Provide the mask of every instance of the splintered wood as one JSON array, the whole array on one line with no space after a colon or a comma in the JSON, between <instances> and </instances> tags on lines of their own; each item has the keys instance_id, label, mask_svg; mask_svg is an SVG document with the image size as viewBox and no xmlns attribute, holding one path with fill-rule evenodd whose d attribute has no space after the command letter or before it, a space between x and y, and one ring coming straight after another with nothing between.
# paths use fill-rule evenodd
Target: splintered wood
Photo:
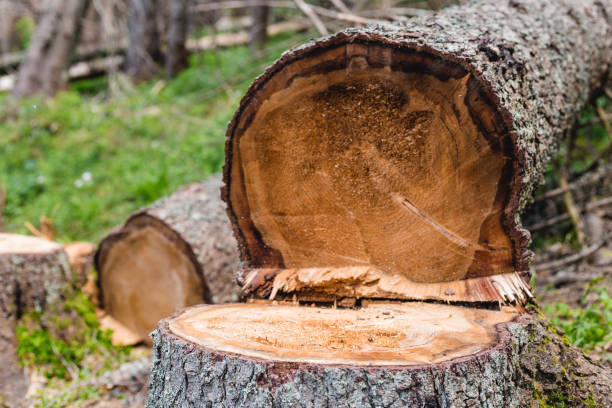
<instances>
[{"instance_id":1,"label":"splintered wood","mask_svg":"<svg viewBox=\"0 0 612 408\"><path fill-rule=\"evenodd\" d=\"M364 365L415 365L437 363L475 354L492 347L497 343L497 325L514 320L518 315L514 313L423 303L396 304L387 303L371 305L359 310L264 304L241 304L214 306L200 306L192 308L170 321L170 332L194 343L219 352L236 353L242 356L278 361L297 362L332 365L337 364Z\"/></svg>"},{"instance_id":2,"label":"splintered wood","mask_svg":"<svg viewBox=\"0 0 612 408\"><path fill-rule=\"evenodd\" d=\"M532 297L530 288L517 273L505 274L447 282L431 283L414 282L399 274L387 274L374 267L353 267L284 269L259 269L251 270L247 273L243 287L243 294L247 296L255 293L261 297L267 296L272 301L278 296L287 297L295 295L298 300L335 301L343 298L370 299L427 300L439 300L451 302L475 302L523 305Z\"/></svg>"}]
</instances>

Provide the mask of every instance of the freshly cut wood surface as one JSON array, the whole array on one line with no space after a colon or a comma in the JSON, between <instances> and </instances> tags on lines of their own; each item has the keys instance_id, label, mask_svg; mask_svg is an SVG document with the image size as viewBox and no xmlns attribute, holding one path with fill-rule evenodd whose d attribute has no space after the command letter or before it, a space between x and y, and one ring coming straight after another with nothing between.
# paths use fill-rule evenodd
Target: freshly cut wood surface
<instances>
[{"instance_id":1,"label":"freshly cut wood surface","mask_svg":"<svg viewBox=\"0 0 612 408\"><path fill-rule=\"evenodd\" d=\"M240 139L235 166L242 170L231 182L238 184L244 183L244 196L236 189L235 200L248 199L248 213L237 213L238 217L248 216L269 247L278 251L285 267L373 265L391 273L399 273L416 282L439 282L513 272L511 243L502 226L502 211L508 192L504 182L509 170L501 117L481 101L486 100L467 71L453 73L455 77L442 78L409 70L417 63L426 66L436 63L429 58L395 51L383 46L348 44L300 61L299 68L282 70L258 92L262 100ZM478 127L483 120L493 122L488 133ZM333 60L336 70L322 64Z\"/></svg>"},{"instance_id":2,"label":"freshly cut wood surface","mask_svg":"<svg viewBox=\"0 0 612 408\"><path fill-rule=\"evenodd\" d=\"M609 2L568 0L504 2L481 0L401 23L350 29L288 51L251 85L228 128L224 177L227 186L224 195L246 268L294 269L367 266L420 283L440 283L514 273L529 279L529 233L522 227L520 214L562 137L570 130L589 99L608 81L612 56L612 6Z\"/></svg>"},{"instance_id":3,"label":"freshly cut wood surface","mask_svg":"<svg viewBox=\"0 0 612 408\"><path fill-rule=\"evenodd\" d=\"M0 255L16 254L20 255L29 254L41 254L58 252L62 250L61 245L48 240L35 237L15 234L0 233Z\"/></svg>"},{"instance_id":4,"label":"freshly cut wood surface","mask_svg":"<svg viewBox=\"0 0 612 408\"><path fill-rule=\"evenodd\" d=\"M325 365L344 364L372 366L434 364L478 353L497 344L496 325L516 318L519 314L422 303L373 304L359 310L251 303L230 305L200 306L190 309L169 322L171 333L199 345L221 352L274 361L313 363Z\"/></svg>"},{"instance_id":5,"label":"freshly cut wood surface","mask_svg":"<svg viewBox=\"0 0 612 408\"><path fill-rule=\"evenodd\" d=\"M234 283L234 272L238 266L237 246L225 211L225 207L219 196L221 185L220 175L216 175L204 182L191 184L180 189L171 195L132 215L121 228L114 231L101 241L95 257L95 263L99 276L98 282L101 294L101 305L109 315L148 342L149 335L159 320L184 307L201 303L223 303L239 300L239 286Z\"/></svg>"},{"instance_id":6,"label":"freshly cut wood surface","mask_svg":"<svg viewBox=\"0 0 612 408\"><path fill-rule=\"evenodd\" d=\"M230 407L473 407L516 408L534 407L545 397L551 396L571 407L612 407L612 371L596 364L549 329L549 323L534 316L430 303L375 303L360 309L336 309L267 302L229 305L207 305L190 308L162 321L154 333L155 351L147 407L181 406L186 407L219 406Z\"/></svg>"}]
</instances>

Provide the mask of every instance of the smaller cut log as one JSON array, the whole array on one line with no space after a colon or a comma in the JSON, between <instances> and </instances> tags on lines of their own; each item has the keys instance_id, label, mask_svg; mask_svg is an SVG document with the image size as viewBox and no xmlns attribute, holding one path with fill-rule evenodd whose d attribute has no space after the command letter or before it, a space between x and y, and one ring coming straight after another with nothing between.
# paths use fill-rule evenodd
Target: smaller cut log
<instances>
[{"instance_id":1,"label":"smaller cut log","mask_svg":"<svg viewBox=\"0 0 612 408\"><path fill-rule=\"evenodd\" d=\"M72 275L66 254L61 245L42 239L28 236L0 233L0 287L0 314L10 319L16 319L30 311L44 311L47 305L56 303L62 299L62 291L72 282Z\"/></svg>"},{"instance_id":2,"label":"smaller cut log","mask_svg":"<svg viewBox=\"0 0 612 408\"><path fill-rule=\"evenodd\" d=\"M595 364L553 332L546 321L529 314L521 314L509 309L498 311L429 303L370 302L360 308L347 309L300 306L296 304L255 302L229 305L206 305L190 308L162 321L154 334L155 352L148 407L182 406L269 407L491 407L499 408L540 406L537 401L575 407L611 407L612 371Z\"/></svg>"},{"instance_id":3,"label":"smaller cut log","mask_svg":"<svg viewBox=\"0 0 612 408\"><path fill-rule=\"evenodd\" d=\"M28 382L23 369L19 366L16 351L17 343L15 333L15 327L18 319L26 313L35 312L42 313L52 309L57 311L67 291L71 288L72 276L66 255L61 245L42 239L28 236L0 233L0 367L0 406L21 407L28 387Z\"/></svg>"},{"instance_id":4,"label":"smaller cut log","mask_svg":"<svg viewBox=\"0 0 612 408\"><path fill-rule=\"evenodd\" d=\"M132 215L121 228L111 233L101 241L95 257L95 266L98 272L98 286L100 290L100 304L110 316L148 341L148 336L159 320L186 306L202 303L224 303L239 300L239 287L235 284L233 274L239 263L236 245L220 194L221 180L220 175L216 175L204 182L191 184L178 190L173 194Z\"/></svg>"}]
</instances>

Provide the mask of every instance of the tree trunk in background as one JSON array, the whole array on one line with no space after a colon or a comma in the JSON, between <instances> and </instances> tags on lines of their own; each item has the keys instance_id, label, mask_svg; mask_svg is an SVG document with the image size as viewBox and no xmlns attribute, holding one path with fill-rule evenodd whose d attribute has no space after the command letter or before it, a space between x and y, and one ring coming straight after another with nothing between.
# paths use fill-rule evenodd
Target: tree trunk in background
<instances>
[{"instance_id":1,"label":"tree trunk in background","mask_svg":"<svg viewBox=\"0 0 612 408\"><path fill-rule=\"evenodd\" d=\"M226 212L224 203L220 200L221 177L218 173L205 182L191 184L180 189L171 195L132 215L122 227L110 234L101 241L95 259L102 306L107 313L126 327L139 334L145 342L158 321L183 307L199 303L217 303L234 302L238 300L239 287L235 283L233 274L239 264L237 247ZM159 296L164 293L162 302Z\"/></svg>"},{"instance_id":2,"label":"tree trunk in background","mask_svg":"<svg viewBox=\"0 0 612 408\"><path fill-rule=\"evenodd\" d=\"M251 6L250 11L253 19L250 31L249 48L250 46L251 51L256 51L261 49L264 47L267 40L267 31L269 10L269 6Z\"/></svg>"},{"instance_id":3,"label":"tree trunk in background","mask_svg":"<svg viewBox=\"0 0 612 408\"><path fill-rule=\"evenodd\" d=\"M145 80L155 75L158 71L158 63L161 59L159 31L158 31L156 14L159 6L158 0L131 0L128 24L129 36L129 44L126 57L126 73L136 80Z\"/></svg>"},{"instance_id":4,"label":"tree trunk in background","mask_svg":"<svg viewBox=\"0 0 612 408\"><path fill-rule=\"evenodd\" d=\"M0 402L10 407L25 406L24 397L29 383L25 377L23 368L19 366L16 351L15 325L23 315L34 311L42 313L49 311L55 316L67 291L71 288L72 276L66 255L61 246L43 239L26 236L0 233L0 367Z\"/></svg>"},{"instance_id":5,"label":"tree trunk in background","mask_svg":"<svg viewBox=\"0 0 612 408\"><path fill-rule=\"evenodd\" d=\"M48 0L43 18L38 22L36 30L26 56L19 69L13 91L14 96L22 96L39 94L51 97L59 90L67 86L66 71L70 63L72 53L78 39L81 26L81 21L86 12L90 2L89 0Z\"/></svg>"},{"instance_id":6,"label":"tree trunk in background","mask_svg":"<svg viewBox=\"0 0 612 408\"><path fill-rule=\"evenodd\" d=\"M11 52L16 43L17 35L15 31L15 24L19 17L22 11L21 6L10 1L3 0L5 1L0 1L0 54Z\"/></svg>"},{"instance_id":7,"label":"tree trunk in background","mask_svg":"<svg viewBox=\"0 0 612 408\"><path fill-rule=\"evenodd\" d=\"M181 70L187 67L188 63L188 53L186 47L186 40L188 28L188 14L189 0L172 0L170 6L170 13L168 30L166 60L165 63L166 75L171 78L175 77Z\"/></svg>"}]
</instances>

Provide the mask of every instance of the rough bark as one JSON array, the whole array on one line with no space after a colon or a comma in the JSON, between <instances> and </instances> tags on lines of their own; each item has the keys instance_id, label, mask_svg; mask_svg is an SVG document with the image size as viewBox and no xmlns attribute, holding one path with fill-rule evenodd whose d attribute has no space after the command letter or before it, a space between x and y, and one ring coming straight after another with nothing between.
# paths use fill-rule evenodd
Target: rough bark
<instances>
[{"instance_id":1,"label":"rough bark","mask_svg":"<svg viewBox=\"0 0 612 408\"><path fill-rule=\"evenodd\" d=\"M426 65L414 67L446 79L453 78L454 70L468 73L488 106L493 107L499 119L483 126L486 132L501 134L500 144L508 144L505 154L511 158L510 175L503 180L500 188L507 196L503 208L503 228L511 241L513 268L527 277L532 254L529 250L530 234L522 227L520 213L543 177L545 166L555 152L559 142L572 128L579 114L592 96L602 89L611 69L612 59L612 4L608 1L587 1L483 0L445 9L429 17L418 18L402 23L347 30L309 43L287 52L261 76L255 81L243 99L228 129L224 178L227 188L223 194L241 251L241 257L249 267L284 267L276 249L268 246L244 211L238 216L241 207L239 171L232 172L240 135L248 128L259 103L265 99L259 92L280 77L284 69L294 69L304 61L340 47L353 47L367 57L369 47L386 47L396 52L416 53L426 61ZM370 66L387 63L381 58L369 60ZM317 70L331 69L322 61ZM341 64L330 59L327 65Z\"/></svg>"},{"instance_id":2,"label":"rough bark","mask_svg":"<svg viewBox=\"0 0 612 408\"><path fill-rule=\"evenodd\" d=\"M159 5L158 0L131 0L128 23L129 39L129 44L126 57L126 72L132 77L138 80L145 80L156 74L158 70L158 63L161 59L159 34L156 15Z\"/></svg>"},{"instance_id":3,"label":"rough bark","mask_svg":"<svg viewBox=\"0 0 612 408\"><path fill-rule=\"evenodd\" d=\"M0 251L0 280L3 284L0 288L0 312L4 316L13 320L30 311L40 311L45 309L47 305L57 303L62 297L62 291L67 284L71 283L72 275L65 252L61 246L38 238L16 236L12 234L0 234L0 250L4 241L11 241L22 240L21 249L13 252ZM28 253L28 245L33 244L38 246Z\"/></svg>"},{"instance_id":4,"label":"rough bark","mask_svg":"<svg viewBox=\"0 0 612 408\"><path fill-rule=\"evenodd\" d=\"M250 31L249 46L252 51L260 50L265 44L267 40L267 33L269 10L269 6L253 6L249 8L253 19Z\"/></svg>"},{"instance_id":5,"label":"rough bark","mask_svg":"<svg viewBox=\"0 0 612 408\"><path fill-rule=\"evenodd\" d=\"M575 348L567 344L567 339L551 331L546 321L534 316L522 316L519 321L498 325L499 341L497 345L483 352L438 364L387 367L338 365L272 361L216 351L191 342L172 333L169 327L172 318L162 320L153 335L155 358L152 370L148 407L182 406L267 407L347 407L352 406L375 407L518 407L541 406L545 403L555 406L587 407L591 406L612 407L612 373L591 361Z\"/></svg>"},{"instance_id":6,"label":"rough bark","mask_svg":"<svg viewBox=\"0 0 612 408\"><path fill-rule=\"evenodd\" d=\"M15 325L21 316L30 312L44 312L59 305L72 281L72 276L66 255L61 246L42 239L0 233L0 364L3 368L0 372L0 402L9 407L21 407L29 384L23 368L19 366L16 351Z\"/></svg>"},{"instance_id":7,"label":"rough bark","mask_svg":"<svg viewBox=\"0 0 612 408\"><path fill-rule=\"evenodd\" d=\"M170 14L168 30L167 46L165 66L166 66L166 75L171 78L176 76L181 70L187 67L188 62L187 58L188 54L186 46L186 42L188 25L188 14L189 0L172 0L170 6Z\"/></svg>"},{"instance_id":8,"label":"rough bark","mask_svg":"<svg viewBox=\"0 0 612 408\"><path fill-rule=\"evenodd\" d=\"M219 196L221 181L220 175L215 175L204 182L191 184L178 190L173 194L132 215L121 228L111 233L101 241L95 257L95 266L98 272L98 285L100 289L100 302L108 313L130 329L135 330L146 339L156 322L179 308L198 303L224 303L238 300L239 288L234 281L233 274L238 266L237 248L225 211L225 207ZM157 289L166 291L166 298L174 298L179 303L154 311L150 310L151 304L158 304L159 293L151 290L144 283L155 285L162 279L174 279L188 286L192 281L199 288L184 289L198 292L189 297L176 285ZM181 260L170 265L169 270L161 270L152 257L156 255L149 239L152 235L161 239L161 246L167 248L168 254L178 254L166 257ZM133 327L136 323L126 320L126 316L146 315L153 323L138 322L144 327ZM119 286L141 301L136 303L118 293ZM120 251L126 251L130 255L123 258ZM138 279L130 281L137 274Z\"/></svg>"},{"instance_id":9,"label":"rough bark","mask_svg":"<svg viewBox=\"0 0 612 408\"><path fill-rule=\"evenodd\" d=\"M65 88L67 83L65 74L70 62L72 53L78 39L81 26L81 21L87 10L90 0L54 0L46 2L47 7L42 18L37 24L37 28L25 58L20 67L13 90L14 96L22 96L38 94L52 97L57 91Z\"/></svg>"}]
</instances>

